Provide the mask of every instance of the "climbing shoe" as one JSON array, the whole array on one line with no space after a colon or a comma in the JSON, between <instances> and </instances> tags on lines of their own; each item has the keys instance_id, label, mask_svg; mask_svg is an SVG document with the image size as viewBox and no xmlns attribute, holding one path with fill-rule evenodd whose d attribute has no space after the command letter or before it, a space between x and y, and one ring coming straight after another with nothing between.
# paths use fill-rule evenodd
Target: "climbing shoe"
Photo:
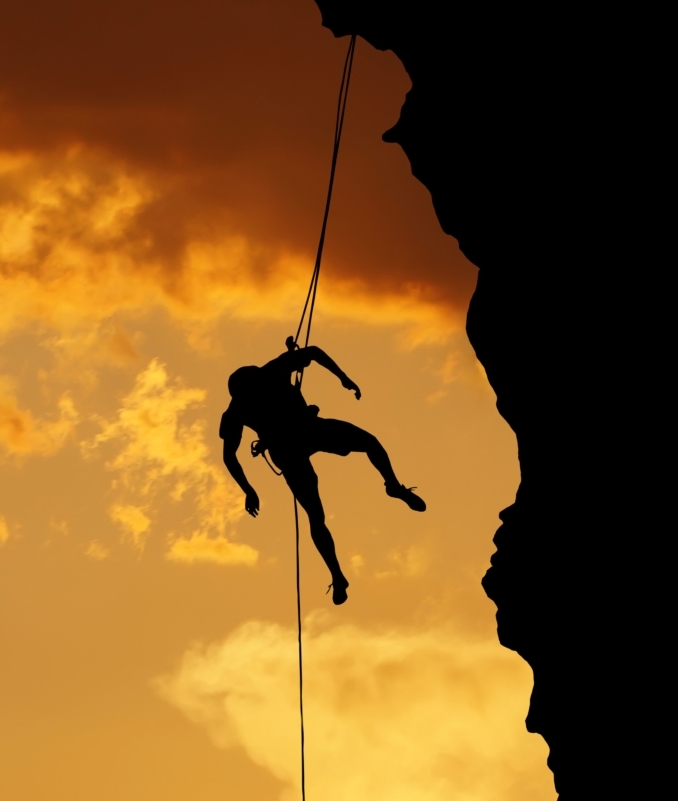
<instances>
[{"instance_id":1,"label":"climbing shoe","mask_svg":"<svg viewBox=\"0 0 678 801\"><path fill-rule=\"evenodd\" d=\"M386 485L386 493L391 497L397 498L403 501L414 511L422 512L426 510L426 505L424 501L412 491L417 487L407 488L401 484L396 484L390 485Z\"/></svg>"},{"instance_id":2,"label":"climbing shoe","mask_svg":"<svg viewBox=\"0 0 678 801\"><path fill-rule=\"evenodd\" d=\"M329 584L326 595L332 588L332 600L335 605L340 605L347 601L347 588L349 585L345 578Z\"/></svg>"}]
</instances>

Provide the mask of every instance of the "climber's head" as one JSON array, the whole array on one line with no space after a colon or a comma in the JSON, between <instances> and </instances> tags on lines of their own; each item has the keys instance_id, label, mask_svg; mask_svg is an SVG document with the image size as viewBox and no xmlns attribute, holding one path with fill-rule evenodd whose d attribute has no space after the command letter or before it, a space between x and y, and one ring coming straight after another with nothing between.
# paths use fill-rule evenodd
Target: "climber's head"
<instances>
[{"instance_id":1,"label":"climber's head","mask_svg":"<svg viewBox=\"0 0 678 801\"><path fill-rule=\"evenodd\" d=\"M255 391L258 380L260 367L256 366L245 366L238 369L232 373L228 380L228 388L232 398L238 397L249 394L250 392Z\"/></svg>"}]
</instances>

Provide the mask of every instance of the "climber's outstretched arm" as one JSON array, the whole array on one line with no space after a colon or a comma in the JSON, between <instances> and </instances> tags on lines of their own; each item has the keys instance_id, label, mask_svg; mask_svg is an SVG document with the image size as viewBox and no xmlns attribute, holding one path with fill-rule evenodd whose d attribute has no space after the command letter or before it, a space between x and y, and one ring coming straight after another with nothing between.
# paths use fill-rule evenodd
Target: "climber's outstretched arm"
<instances>
[{"instance_id":1,"label":"climber's outstretched arm","mask_svg":"<svg viewBox=\"0 0 678 801\"><path fill-rule=\"evenodd\" d=\"M223 459L226 467L233 478L238 484L245 494L245 510L255 518L259 511L259 499L257 493L248 481L237 457L237 451L242 438L243 425L233 418L229 419L228 412L223 415L220 431L220 435L223 439Z\"/></svg>"},{"instance_id":2,"label":"climber's outstretched arm","mask_svg":"<svg viewBox=\"0 0 678 801\"><path fill-rule=\"evenodd\" d=\"M356 399L360 399L361 393L359 388L339 367L323 350L316 346L310 346L299 352L305 354L309 361L315 361L340 379L343 387L355 392Z\"/></svg>"}]
</instances>

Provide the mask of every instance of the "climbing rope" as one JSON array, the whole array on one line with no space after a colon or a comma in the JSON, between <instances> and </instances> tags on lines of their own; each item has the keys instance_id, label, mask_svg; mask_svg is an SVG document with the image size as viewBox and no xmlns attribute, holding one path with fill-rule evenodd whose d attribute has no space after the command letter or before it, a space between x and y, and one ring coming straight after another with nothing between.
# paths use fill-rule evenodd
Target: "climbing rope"
<instances>
[{"instance_id":1,"label":"climbing rope","mask_svg":"<svg viewBox=\"0 0 678 801\"><path fill-rule=\"evenodd\" d=\"M342 75L337 110L333 151L328 190L316 259L309 288L304 305L301 317L293 343L297 346L308 310L308 318L304 342L304 347L308 346L316 297L321 264L334 183L340 143L343 129L346 106L357 36L353 35L350 41Z\"/></svg>"},{"instance_id":2,"label":"climbing rope","mask_svg":"<svg viewBox=\"0 0 678 801\"><path fill-rule=\"evenodd\" d=\"M343 128L346 106L356 44L356 35L351 35L342 75L337 109L332 160L326 201L318 248L313 272L298 328L294 338L288 338L287 346L291 350L299 346L299 340L305 323L304 347L308 347L316 299L318 282L334 183L339 149ZM302 801L306 801L305 780L306 776L305 763L305 736L303 690L303 660L300 573L299 521L298 504L296 497L294 498L296 569L297 616L299 683L300 735L301 753L301 791ZM297 374L295 384L301 388L304 372L302 368Z\"/></svg>"}]
</instances>

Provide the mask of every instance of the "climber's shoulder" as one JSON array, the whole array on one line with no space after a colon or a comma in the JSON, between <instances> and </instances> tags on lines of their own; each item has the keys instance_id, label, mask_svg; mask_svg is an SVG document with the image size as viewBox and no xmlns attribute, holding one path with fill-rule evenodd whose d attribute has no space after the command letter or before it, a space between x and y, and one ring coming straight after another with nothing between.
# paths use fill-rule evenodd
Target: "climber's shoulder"
<instances>
[{"instance_id":1,"label":"climber's shoulder","mask_svg":"<svg viewBox=\"0 0 678 801\"><path fill-rule=\"evenodd\" d=\"M234 398L221 416L219 431L219 435L221 439L225 439L236 432L241 431L244 425L243 413L241 409L241 405Z\"/></svg>"},{"instance_id":2,"label":"climber's shoulder","mask_svg":"<svg viewBox=\"0 0 678 801\"><path fill-rule=\"evenodd\" d=\"M286 351L267 363L261 368L266 377L289 376L293 373L302 369L308 367L313 357L313 347L302 348L292 351Z\"/></svg>"}]
</instances>

